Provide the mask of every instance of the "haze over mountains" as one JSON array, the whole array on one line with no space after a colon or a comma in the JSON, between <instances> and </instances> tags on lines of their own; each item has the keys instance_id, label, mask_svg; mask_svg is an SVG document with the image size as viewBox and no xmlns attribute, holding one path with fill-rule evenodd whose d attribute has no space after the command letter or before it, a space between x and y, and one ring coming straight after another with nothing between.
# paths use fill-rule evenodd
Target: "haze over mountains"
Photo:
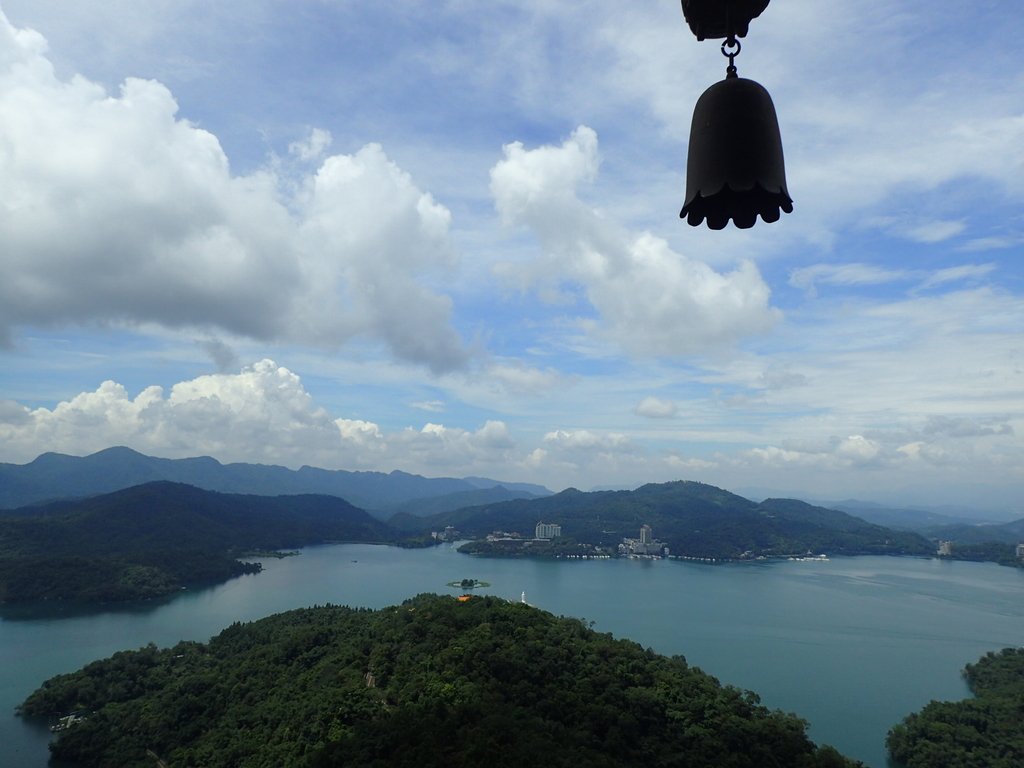
<instances>
[{"instance_id":1,"label":"haze over mountains","mask_svg":"<svg viewBox=\"0 0 1024 768\"><path fill-rule=\"evenodd\" d=\"M321 494L339 497L384 521L398 514L422 517L512 500L551 497L552 491L538 484L501 481L483 477L426 477L397 470L389 472L329 470L306 466L294 471L282 466L245 463L224 464L209 456L180 459L155 458L125 447L113 447L82 457L46 452L27 464L0 463L0 510L63 499L84 498L151 482L168 481L224 493L267 495ZM1024 513L996 515L965 509L898 508L850 498L842 501L812 502L816 507L841 511L876 525L961 541L1020 541L1024 533L1016 522ZM760 494L742 493L747 498L765 498ZM607 489L591 489L595 492L612 492Z\"/></svg>"},{"instance_id":2,"label":"haze over mountains","mask_svg":"<svg viewBox=\"0 0 1024 768\"><path fill-rule=\"evenodd\" d=\"M550 495L551 491L542 486L525 483L503 483L485 478L429 478L397 471L390 473L320 469L306 466L294 471L281 466L241 463L223 464L211 457L168 459L147 456L125 447L113 447L84 457L47 453L24 465L0 463L0 509L8 509L66 498L79 498L106 493L154 481L170 481L218 492L263 495L318 494L337 496L382 518L390 516L392 507L400 507L405 511L414 511L413 501L455 495L449 507L434 501L428 510L432 513L492 501Z\"/></svg>"}]
</instances>

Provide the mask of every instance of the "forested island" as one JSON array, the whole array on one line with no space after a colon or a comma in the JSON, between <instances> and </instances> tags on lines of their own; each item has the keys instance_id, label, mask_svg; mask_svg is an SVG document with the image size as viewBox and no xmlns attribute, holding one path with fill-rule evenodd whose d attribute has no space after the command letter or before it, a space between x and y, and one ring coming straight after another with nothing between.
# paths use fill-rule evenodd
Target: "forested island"
<instances>
[{"instance_id":1,"label":"forested island","mask_svg":"<svg viewBox=\"0 0 1024 768\"><path fill-rule=\"evenodd\" d=\"M218 583L236 576L260 571L260 563L239 561L246 554L334 541L394 541L390 528L337 497L308 495L285 497L251 496L210 492L179 483L155 482L84 500L59 502L0 515L0 603L48 600L107 602L145 599L168 595L187 587Z\"/></svg>"},{"instance_id":2,"label":"forested island","mask_svg":"<svg viewBox=\"0 0 1024 768\"><path fill-rule=\"evenodd\" d=\"M967 665L963 673L975 697L957 702L932 701L919 712L910 715L890 730L886 743L892 758L908 768L1020 768L1024 763L1024 648L1007 648L997 653L989 652L976 663Z\"/></svg>"},{"instance_id":3,"label":"forested island","mask_svg":"<svg viewBox=\"0 0 1024 768\"><path fill-rule=\"evenodd\" d=\"M376 611L329 606L296 610L251 623L232 625L206 644L186 642L162 650L152 646L120 653L44 683L20 708L23 716L59 718L75 711L80 719L60 733L51 748L54 756L84 765L152 766L157 759L174 766L443 766L468 765L622 766L683 765L693 768L844 768L857 765L830 748L814 746L799 718L764 708L754 694L723 685L679 657L663 657L634 643L590 630L585 623L493 597L454 598L423 594L400 605Z\"/></svg>"}]
</instances>

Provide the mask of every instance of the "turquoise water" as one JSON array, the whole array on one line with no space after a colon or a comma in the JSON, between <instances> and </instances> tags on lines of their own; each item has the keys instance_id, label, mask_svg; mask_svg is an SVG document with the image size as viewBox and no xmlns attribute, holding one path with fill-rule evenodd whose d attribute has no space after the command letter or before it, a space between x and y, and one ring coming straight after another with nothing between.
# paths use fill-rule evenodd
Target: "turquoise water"
<instances>
[{"instance_id":1,"label":"turquoise water","mask_svg":"<svg viewBox=\"0 0 1024 768\"><path fill-rule=\"evenodd\" d=\"M296 607L328 602L373 607L391 605L420 592L457 593L446 582L473 577L492 584L481 591L517 601L525 590L527 602L547 611L592 620L596 629L632 639L661 653L678 654L725 682L757 691L768 706L794 712L810 722L810 736L876 768L886 767L883 737L893 723L932 699L958 699L968 695L959 670L987 651L1024 643L1024 571L991 565L904 558L843 558L830 561L714 566L671 561L533 561L472 559L448 547L412 551L364 544L306 548L301 556L263 562L266 570L211 589L185 593L168 602L124 609L50 615L37 608L0 614L0 766L47 766L47 729L13 716L13 708L48 676L76 669L91 660L152 642L164 647L183 639L205 640L235 620L247 621Z\"/></svg>"}]
</instances>

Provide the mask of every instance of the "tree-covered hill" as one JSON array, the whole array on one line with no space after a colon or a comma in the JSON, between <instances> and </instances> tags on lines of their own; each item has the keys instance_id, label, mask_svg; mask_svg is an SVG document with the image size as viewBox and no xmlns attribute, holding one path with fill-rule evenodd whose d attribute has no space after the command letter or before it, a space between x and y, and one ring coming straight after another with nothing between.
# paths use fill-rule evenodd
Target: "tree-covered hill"
<instances>
[{"instance_id":1,"label":"tree-covered hill","mask_svg":"<svg viewBox=\"0 0 1024 768\"><path fill-rule=\"evenodd\" d=\"M467 536L478 537L495 530L512 531L531 537L538 521L560 523L563 537L606 547L616 545L625 537L636 537L642 524L651 525L657 539L669 545L673 554L714 558L735 558L748 551L756 555L775 556L823 551L832 554L930 554L935 547L920 535L884 528L844 513L785 499L770 499L759 504L716 487L697 482L683 481L646 485L634 491L609 491L586 493L573 489L541 499L511 501L471 508L421 519L397 516L390 521L393 526L412 531L451 525Z\"/></svg>"},{"instance_id":2,"label":"tree-covered hill","mask_svg":"<svg viewBox=\"0 0 1024 768\"><path fill-rule=\"evenodd\" d=\"M957 702L932 701L919 712L910 715L889 731L886 744L892 757L907 768L1018 768L1024 764L1024 648L1007 648L998 653L988 653L975 664L968 664L963 673L975 697Z\"/></svg>"},{"instance_id":3,"label":"tree-covered hill","mask_svg":"<svg viewBox=\"0 0 1024 768\"><path fill-rule=\"evenodd\" d=\"M818 748L806 738L804 721L760 706L755 695L721 685L679 657L666 658L632 643L590 630L581 622L487 596L468 600L422 595L396 607L373 611L330 606L292 611L249 624L234 624L207 644L183 643L164 651L151 647L122 653L46 683L23 704L22 714L57 717L75 711L85 718L59 734L53 755L85 765L150 766L158 759L179 767L404 766L427 768L434 766L685 766L689 768L839 768L855 765L830 748Z\"/></svg>"},{"instance_id":4,"label":"tree-covered hill","mask_svg":"<svg viewBox=\"0 0 1024 768\"><path fill-rule=\"evenodd\" d=\"M238 553L286 548L331 541L391 541L391 530L365 512L336 497L307 495L284 497L248 496L216 493L177 483L157 482L79 501L64 501L0 516L0 603L43 599L120 600L166 595L187 585L219 581L259 568L238 562Z\"/></svg>"}]
</instances>

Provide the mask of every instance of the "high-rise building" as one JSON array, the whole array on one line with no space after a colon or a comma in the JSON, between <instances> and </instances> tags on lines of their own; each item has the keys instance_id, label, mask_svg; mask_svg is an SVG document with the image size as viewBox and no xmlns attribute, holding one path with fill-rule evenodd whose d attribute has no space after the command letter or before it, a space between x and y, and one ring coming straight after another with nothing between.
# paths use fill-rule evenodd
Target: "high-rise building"
<instances>
[{"instance_id":1,"label":"high-rise building","mask_svg":"<svg viewBox=\"0 0 1024 768\"><path fill-rule=\"evenodd\" d=\"M561 536L561 528L559 524L551 523L538 522L535 531L535 538L540 539L550 539Z\"/></svg>"},{"instance_id":2,"label":"high-rise building","mask_svg":"<svg viewBox=\"0 0 1024 768\"><path fill-rule=\"evenodd\" d=\"M640 543L646 545L651 544L653 540L652 529L648 524L643 524L640 530Z\"/></svg>"}]
</instances>

